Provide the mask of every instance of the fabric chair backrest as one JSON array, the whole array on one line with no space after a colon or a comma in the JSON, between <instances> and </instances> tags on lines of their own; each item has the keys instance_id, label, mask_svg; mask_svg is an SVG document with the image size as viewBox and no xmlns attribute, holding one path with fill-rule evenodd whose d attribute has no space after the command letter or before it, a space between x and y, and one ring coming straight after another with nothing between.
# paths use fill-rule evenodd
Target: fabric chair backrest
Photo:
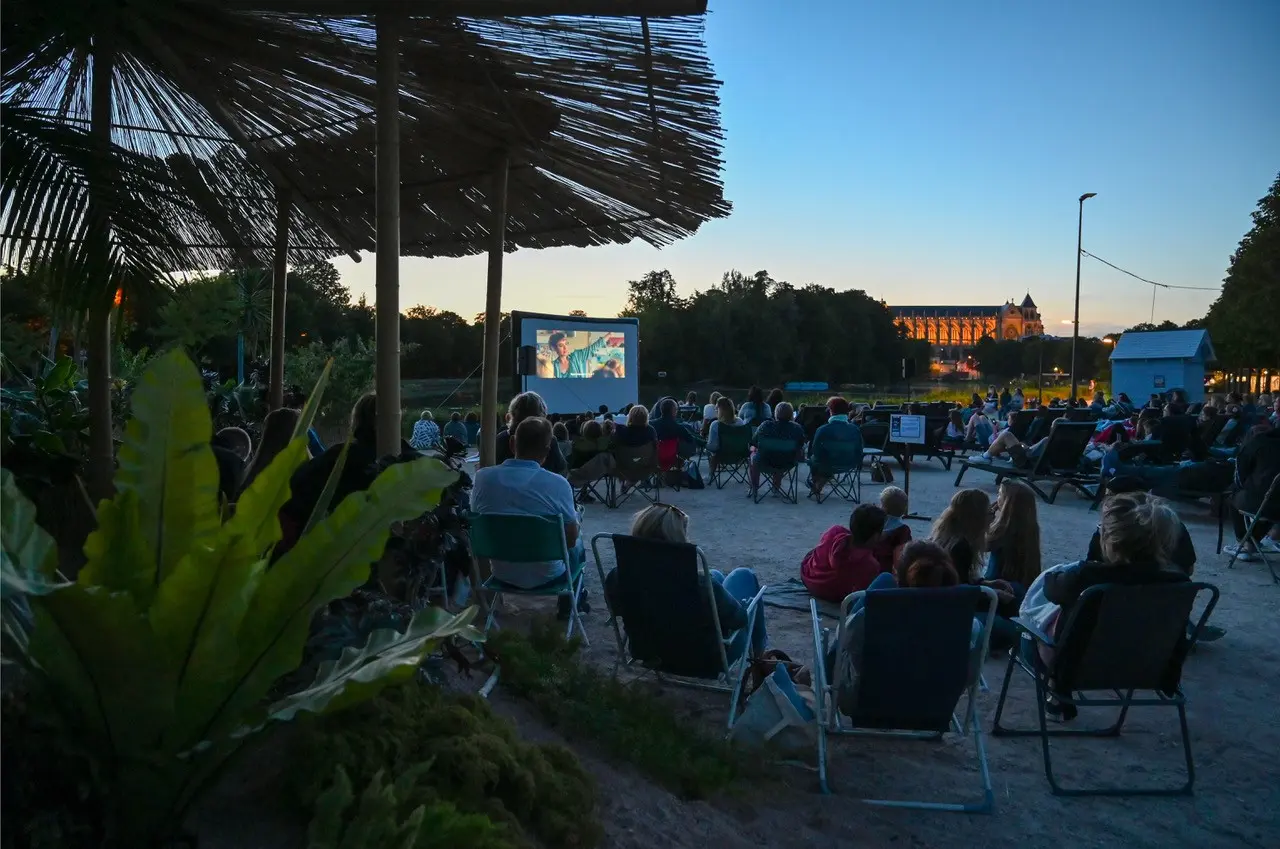
<instances>
[{"instance_id":1,"label":"fabric chair backrest","mask_svg":"<svg viewBox=\"0 0 1280 849\"><path fill-rule=\"evenodd\" d=\"M722 661L706 576L701 575L699 551L695 545L639 538L617 534L611 537L614 547L618 579L615 613L621 616L628 640L630 656L645 665L676 675L713 678L722 671Z\"/></svg>"},{"instance_id":2,"label":"fabric chair backrest","mask_svg":"<svg viewBox=\"0 0 1280 849\"><path fill-rule=\"evenodd\" d=\"M865 412L864 417L864 422L870 423L872 422L888 424L892 415L900 412L900 407L876 407Z\"/></svg>"},{"instance_id":3,"label":"fabric chair backrest","mask_svg":"<svg viewBox=\"0 0 1280 849\"><path fill-rule=\"evenodd\" d=\"M1049 441L1040 457L1036 467L1037 473L1046 473L1052 471L1076 471L1079 467L1082 456L1088 447L1096 428L1092 422L1069 422L1063 421L1055 426L1049 436Z\"/></svg>"},{"instance_id":4,"label":"fabric chair backrest","mask_svg":"<svg viewBox=\"0 0 1280 849\"><path fill-rule=\"evenodd\" d=\"M864 444L861 429L851 425L850 430L856 437L846 440L823 439L817 442L813 454L813 462L828 470L841 471L851 469L861 464Z\"/></svg>"},{"instance_id":5,"label":"fabric chair backrest","mask_svg":"<svg viewBox=\"0 0 1280 849\"><path fill-rule=\"evenodd\" d=\"M1065 415L1068 422L1092 422L1099 419L1099 413L1095 410L1088 408L1074 408L1066 410Z\"/></svg>"},{"instance_id":6,"label":"fabric chair backrest","mask_svg":"<svg viewBox=\"0 0 1280 849\"><path fill-rule=\"evenodd\" d=\"M859 426L862 436L864 446L868 448L882 449L886 446L889 434L889 424L887 419L883 421L868 421Z\"/></svg>"},{"instance_id":7,"label":"fabric chair backrest","mask_svg":"<svg viewBox=\"0 0 1280 849\"><path fill-rule=\"evenodd\" d=\"M749 454L752 434L752 429L750 425L728 425L720 422L717 429L719 444L717 455L720 462L731 462L737 460L745 460Z\"/></svg>"},{"instance_id":8,"label":"fabric chair backrest","mask_svg":"<svg viewBox=\"0 0 1280 849\"><path fill-rule=\"evenodd\" d=\"M657 446L657 461L660 467L665 470L681 467L679 452L679 440L675 438L659 439Z\"/></svg>"},{"instance_id":9,"label":"fabric chair backrest","mask_svg":"<svg viewBox=\"0 0 1280 849\"><path fill-rule=\"evenodd\" d=\"M1169 681L1170 668L1177 669L1187 649L1186 629L1197 594L1211 585L1189 582L1132 585L1112 584L1096 585L1087 589L1074 604L1061 628L1055 660L1055 674L1076 690L1159 689L1177 680Z\"/></svg>"},{"instance_id":10,"label":"fabric chair backrest","mask_svg":"<svg viewBox=\"0 0 1280 849\"><path fill-rule=\"evenodd\" d=\"M641 481L658 471L657 456L657 447L653 442L638 446L627 446L614 443L611 448L616 464L615 476L621 479L629 481Z\"/></svg>"},{"instance_id":11,"label":"fabric chair backrest","mask_svg":"<svg viewBox=\"0 0 1280 849\"><path fill-rule=\"evenodd\" d=\"M940 589L886 589L866 593L864 633L860 659L855 660L859 677L856 702L850 715L855 727L944 732L949 728L959 698L972 681L970 644L975 610L986 605L986 596L978 586L964 586Z\"/></svg>"},{"instance_id":12,"label":"fabric chair backrest","mask_svg":"<svg viewBox=\"0 0 1280 849\"><path fill-rule=\"evenodd\" d=\"M764 467L776 469L789 469L796 464L797 443L793 439L770 437L761 437L757 441L759 463Z\"/></svg>"},{"instance_id":13,"label":"fabric chair backrest","mask_svg":"<svg viewBox=\"0 0 1280 849\"><path fill-rule=\"evenodd\" d=\"M1037 414L1035 410L1023 410L1013 412L1009 418L1009 429L1013 434L1017 438L1021 441L1025 441L1030 427Z\"/></svg>"},{"instance_id":14,"label":"fabric chair backrest","mask_svg":"<svg viewBox=\"0 0 1280 849\"><path fill-rule=\"evenodd\" d=\"M568 554L564 531L563 517L503 514L472 514L469 518L471 549L476 557L512 562L538 562L560 560L568 561Z\"/></svg>"},{"instance_id":15,"label":"fabric chair backrest","mask_svg":"<svg viewBox=\"0 0 1280 849\"><path fill-rule=\"evenodd\" d=\"M797 419L805 433L806 441L811 440L818 429L829 420L829 409L824 405L804 405L798 410Z\"/></svg>"}]
</instances>

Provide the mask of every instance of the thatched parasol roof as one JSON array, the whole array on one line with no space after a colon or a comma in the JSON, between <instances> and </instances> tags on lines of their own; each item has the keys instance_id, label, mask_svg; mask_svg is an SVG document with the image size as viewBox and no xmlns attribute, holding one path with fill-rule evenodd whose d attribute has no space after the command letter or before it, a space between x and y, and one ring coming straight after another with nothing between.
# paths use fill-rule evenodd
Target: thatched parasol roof
<instances>
[{"instance_id":1,"label":"thatched parasol roof","mask_svg":"<svg viewBox=\"0 0 1280 849\"><path fill-rule=\"evenodd\" d=\"M404 20L401 68L402 253L427 256L469 254L487 247L487 180L499 150L510 155L508 245L534 247L601 244L638 238L660 245L689 234L708 218L728 214L719 179L721 142L716 82L705 57L701 18L432 18ZM287 187L301 215L292 216L291 260L373 249L373 101L375 84L373 20L250 10L282 3L187 1L124 10L115 22L117 106L113 118L113 240L134 262L168 269L270 264L274 234L275 186ZM32 4L3 2L4 128L4 205L0 226L8 247L38 248L44 231L19 210L42 207L42 194L63 197L72 214L84 215L95 151L88 138L90 67L60 14L78 5L69 0ZM485 0L474 6L478 15L556 5L518 0ZM444 9L468 4L435 0L400 8ZM344 5L317 1L292 5L326 12ZM647 7L634 1L608 7L629 10ZM346 4L378 9L386 3Z\"/></svg>"}]
</instances>

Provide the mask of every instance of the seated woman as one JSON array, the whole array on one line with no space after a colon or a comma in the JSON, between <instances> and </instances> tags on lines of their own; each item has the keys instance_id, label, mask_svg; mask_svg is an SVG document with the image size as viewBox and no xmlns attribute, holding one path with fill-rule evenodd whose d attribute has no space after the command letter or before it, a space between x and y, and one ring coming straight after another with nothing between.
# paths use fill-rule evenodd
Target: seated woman
<instances>
[{"instance_id":1,"label":"seated woman","mask_svg":"<svg viewBox=\"0 0 1280 849\"><path fill-rule=\"evenodd\" d=\"M939 441L943 443L962 445L966 439L966 428L960 408L949 410L948 417L948 422L942 430Z\"/></svg>"},{"instance_id":2,"label":"seated woman","mask_svg":"<svg viewBox=\"0 0 1280 849\"><path fill-rule=\"evenodd\" d=\"M772 417L773 413L769 405L765 402L763 390L758 386L753 386L749 388L747 401L742 404L739 413L743 420L754 427L758 426L768 419Z\"/></svg>"},{"instance_id":3,"label":"seated woman","mask_svg":"<svg viewBox=\"0 0 1280 849\"><path fill-rule=\"evenodd\" d=\"M990 498L980 489L964 489L955 493L949 504L938 517L931 528L930 540L945 549L953 565L964 582L977 582L981 580L987 543L987 531L990 520Z\"/></svg>"},{"instance_id":4,"label":"seated woman","mask_svg":"<svg viewBox=\"0 0 1280 849\"><path fill-rule=\"evenodd\" d=\"M1044 452L1052 432L1066 418L1054 418L1049 426L1049 433L1034 443L1022 442L1008 428L997 435L988 448L979 457L983 460L996 460L1006 454L1013 465L1020 468L1030 468ZM1032 423L1032 430L1040 419Z\"/></svg>"},{"instance_id":5,"label":"seated woman","mask_svg":"<svg viewBox=\"0 0 1280 849\"><path fill-rule=\"evenodd\" d=\"M444 425L443 432L443 437L447 438L452 437L456 439L465 447L468 443L468 433L465 425L463 422L461 413L455 411L451 413L449 422Z\"/></svg>"},{"instance_id":6,"label":"seated woman","mask_svg":"<svg viewBox=\"0 0 1280 849\"><path fill-rule=\"evenodd\" d=\"M986 447L992 443L994 432L994 425L986 409L978 409L973 412L968 421L964 435L964 441L969 444L975 444L982 447Z\"/></svg>"},{"instance_id":7,"label":"seated woman","mask_svg":"<svg viewBox=\"0 0 1280 849\"><path fill-rule=\"evenodd\" d=\"M727 576L718 570L711 570L716 609L724 638L739 630L734 642L725 650L730 665L746 650L747 605L760 589L760 584L753 571L743 566L731 571ZM630 531L632 537L678 543L690 543L688 514L673 505L659 503L647 507L634 517ZM760 657L767 648L767 636L762 604L757 604L751 636L751 657ZM605 575L604 592L611 611L625 616L619 605L617 594L617 568Z\"/></svg>"},{"instance_id":8,"label":"seated woman","mask_svg":"<svg viewBox=\"0 0 1280 849\"><path fill-rule=\"evenodd\" d=\"M637 405L631 408L624 425L616 426L613 438L618 444L629 447L638 447L650 444L657 444L658 436L655 429L649 424L649 411L643 406Z\"/></svg>"},{"instance_id":9,"label":"seated woman","mask_svg":"<svg viewBox=\"0 0 1280 849\"><path fill-rule=\"evenodd\" d=\"M870 504L860 504L852 512L847 526L834 525L824 533L816 546L804 556L801 566L801 580L811 595L821 600L839 603L850 594L868 588L876 577L882 573L882 566L876 555L876 547L881 538L887 517L883 508Z\"/></svg>"},{"instance_id":10,"label":"seated woman","mask_svg":"<svg viewBox=\"0 0 1280 849\"><path fill-rule=\"evenodd\" d=\"M700 429L701 436L705 439L708 437L711 423L717 419L719 402L722 396L718 391L714 391L710 394L708 402L703 408Z\"/></svg>"},{"instance_id":11,"label":"seated woman","mask_svg":"<svg viewBox=\"0 0 1280 849\"><path fill-rule=\"evenodd\" d=\"M757 445L760 439L769 439L790 440L794 445L794 449L786 456L766 456L762 458L758 449L752 452L749 471L750 483L753 491L759 487L759 465L762 459L774 467L786 466L790 462L797 462L803 458L803 449L806 438L803 428L794 420L794 411L790 403L781 402L774 411L774 418L766 420L759 428L753 438L753 445ZM781 474L774 473L773 480L774 489L781 489Z\"/></svg>"},{"instance_id":12,"label":"seated woman","mask_svg":"<svg viewBox=\"0 0 1280 849\"><path fill-rule=\"evenodd\" d=\"M706 445L708 453L708 462L710 471L714 474L718 464L718 453L721 447L719 429L723 426L739 426L744 425L743 420L736 415L732 400L725 396L718 398L716 419L710 425Z\"/></svg>"},{"instance_id":13,"label":"seated woman","mask_svg":"<svg viewBox=\"0 0 1280 849\"><path fill-rule=\"evenodd\" d=\"M1019 618L1043 633L1056 639L1072 608L1083 592L1092 586L1109 583L1135 585L1183 582L1189 580L1188 574L1174 565L1173 558L1179 536L1180 521L1175 511L1162 499L1140 492L1112 495L1103 503L1098 533L1101 562L1080 561L1054 566L1042 573L1031 585L1020 607ZM1051 667L1054 659L1053 651L1041 646L1041 658ZM1075 716L1074 709L1059 710L1067 720Z\"/></svg>"},{"instance_id":14,"label":"seated woman","mask_svg":"<svg viewBox=\"0 0 1280 849\"><path fill-rule=\"evenodd\" d=\"M1017 641L1017 629L1010 620L1018 614L1019 606L1029 587L1041 572L1040 536L1037 513L1037 501L1034 491L1021 481L1006 479L1001 483L994 511L994 516L987 534L988 555L983 582L995 589L1000 597L992 637L993 648L1013 646Z\"/></svg>"},{"instance_id":15,"label":"seated woman","mask_svg":"<svg viewBox=\"0 0 1280 849\"><path fill-rule=\"evenodd\" d=\"M824 456L824 446L833 443L855 443L862 446L862 435L858 427L849 421L849 415L852 409L850 403L842 397L834 396L827 401L828 418L826 423L818 427L809 443L808 450L809 467L811 471L810 492L814 495L820 493L830 477L830 468L824 470L821 462Z\"/></svg>"}]
</instances>

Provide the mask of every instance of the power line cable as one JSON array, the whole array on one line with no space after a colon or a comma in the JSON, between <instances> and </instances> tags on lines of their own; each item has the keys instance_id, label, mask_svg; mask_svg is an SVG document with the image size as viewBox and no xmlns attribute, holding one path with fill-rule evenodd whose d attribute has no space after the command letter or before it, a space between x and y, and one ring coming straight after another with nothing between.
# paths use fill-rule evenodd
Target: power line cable
<instances>
[{"instance_id":1,"label":"power line cable","mask_svg":"<svg viewBox=\"0 0 1280 849\"><path fill-rule=\"evenodd\" d=\"M1150 321L1154 324L1154 315L1157 287L1166 289L1196 291L1219 292L1217 287L1201 287L1166 284L1144 278L1112 263L1081 248L1080 253L1098 261L1111 268L1142 282L1152 286L1152 303Z\"/></svg>"}]
</instances>

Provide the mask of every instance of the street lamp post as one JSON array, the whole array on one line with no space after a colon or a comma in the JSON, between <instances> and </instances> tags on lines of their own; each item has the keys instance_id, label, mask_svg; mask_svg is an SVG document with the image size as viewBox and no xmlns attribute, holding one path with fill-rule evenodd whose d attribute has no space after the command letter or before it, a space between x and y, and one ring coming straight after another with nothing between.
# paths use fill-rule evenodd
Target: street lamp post
<instances>
[{"instance_id":1,"label":"street lamp post","mask_svg":"<svg viewBox=\"0 0 1280 849\"><path fill-rule=\"evenodd\" d=\"M1082 238L1083 204L1085 200L1096 196L1096 193L1091 192L1080 195L1079 202L1076 283L1075 290L1072 349L1071 356L1071 388L1070 397L1073 403L1076 399L1078 386L1076 368L1076 362L1079 333L1079 316L1080 286L1082 251Z\"/></svg>"}]
</instances>

